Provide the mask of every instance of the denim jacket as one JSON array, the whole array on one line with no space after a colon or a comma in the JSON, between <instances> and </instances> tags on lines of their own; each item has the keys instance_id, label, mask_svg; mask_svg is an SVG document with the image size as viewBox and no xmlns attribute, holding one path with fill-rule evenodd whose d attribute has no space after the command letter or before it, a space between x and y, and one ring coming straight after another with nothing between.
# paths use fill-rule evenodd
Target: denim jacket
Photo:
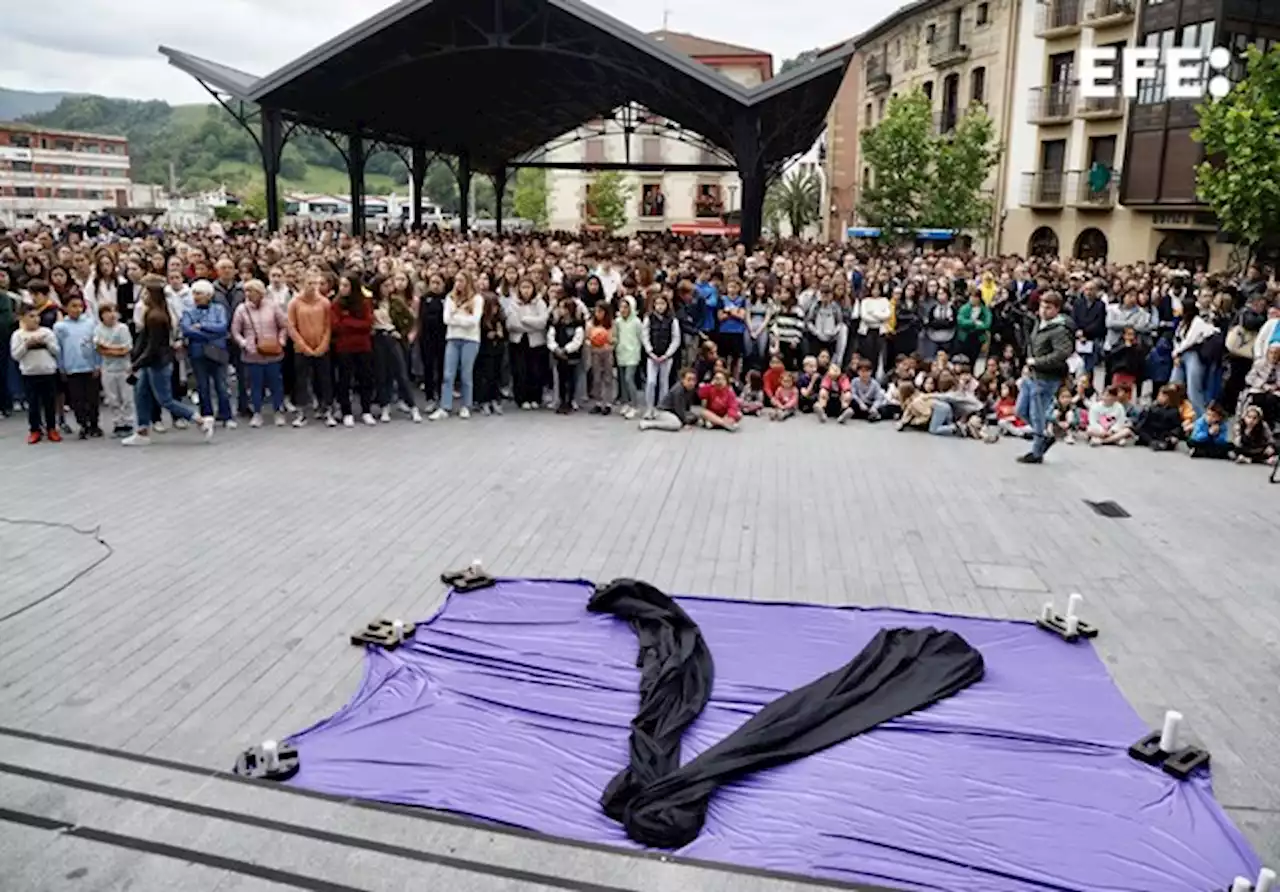
<instances>
[{"instance_id":1,"label":"denim jacket","mask_svg":"<svg viewBox=\"0 0 1280 892\"><path fill-rule=\"evenodd\" d=\"M181 329L183 337L187 340L191 358L201 358L204 354L204 347L211 344L226 350L229 325L226 307L220 303L212 301L204 307L194 306L183 311L181 319Z\"/></svg>"}]
</instances>

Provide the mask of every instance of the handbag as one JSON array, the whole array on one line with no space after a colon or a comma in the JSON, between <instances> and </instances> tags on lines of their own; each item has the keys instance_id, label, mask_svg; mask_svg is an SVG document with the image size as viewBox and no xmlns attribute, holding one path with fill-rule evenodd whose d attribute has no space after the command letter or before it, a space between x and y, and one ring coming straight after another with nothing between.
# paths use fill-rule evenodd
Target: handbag
<instances>
[{"instance_id":1,"label":"handbag","mask_svg":"<svg viewBox=\"0 0 1280 892\"><path fill-rule=\"evenodd\" d=\"M264 341L261 337L259 332L253 319L251 310L246 306L246 316L255 335L255 349L258 354L265 357L275 357L283 354L284 350L277 340Z\"/></svg>"},{"instance_id":2,"label":"handbag","mask_svg":"<svg viewBox=\"0 0 1280 892\"><path fill-rule=\"evenodd\" d=\"M229 352L226 348L210 343L204 345L202 349L202 355L205 359L218 365L226 365L230 360L230 356Z\"/></svg>"}]
</instances>

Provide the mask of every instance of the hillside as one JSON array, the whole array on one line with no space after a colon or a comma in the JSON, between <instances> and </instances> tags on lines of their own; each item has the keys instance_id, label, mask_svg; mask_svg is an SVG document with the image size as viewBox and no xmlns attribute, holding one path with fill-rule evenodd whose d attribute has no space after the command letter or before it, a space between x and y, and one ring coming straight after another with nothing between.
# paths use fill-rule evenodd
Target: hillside
<instances>
[{"instance_id":1,"label":"hillside","mask_svg":"<svg viewBox=\"0 0 1280 892\"><path fill-rule=\"evenodd\" d=\"M0 88L0 121L10 121L30 115L48 112L55 108L61 100L73 94L58 92L42 92L15 90Z\"/></svg>"}]
</instances>

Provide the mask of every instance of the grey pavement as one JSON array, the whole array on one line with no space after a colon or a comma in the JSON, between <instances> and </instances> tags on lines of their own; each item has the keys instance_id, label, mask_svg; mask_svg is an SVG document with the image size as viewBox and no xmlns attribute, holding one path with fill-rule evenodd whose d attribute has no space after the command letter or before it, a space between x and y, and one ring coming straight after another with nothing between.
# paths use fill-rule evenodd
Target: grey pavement
<instances>
[{"instance_id":1,"label":"grey pavement","mask_svg":"<svg viewBox=\"0 0 1280 892\"><path fill-rule=\"evenodd\" d=\"M0 725L216 770L226 768L239 748L298 730L341 707L359 683L362 657L345 642L352 629L378 615L426 618L443 599L440 570L479 559L501 576L641 577L672 593L899 607L1001 617L1032 617L1046 600L1083 592L1086 618L1102 627L1097 646L1128 700L1153 727L1171 707L1185 713L1191 734L1211 749L1216 795L1267 862L1280 866L1280 717L1279 491L1263 470L1138 451L1061 446L1037 469L1015 465L1018 444L983 445L867 427L748 421L742 433L641 434L620 419L511 413L504 417L348 430L237 430L204 445L194 433L166 433L150 449L131 451L109 442L27 446L17 420L0 423L0 616L23 611L0 624ZM488 865L568 878L583 888L772 891L806 886L513 839L455 826L407 829L407 818L310 800L0 734L0 760L20 770L0 776L0 805L49 821L100 829L173 847L160 853L128 849L51 828L0 821L0 889L271 889L298 886L298 876L325 879L331 889L407 888L399 878L421 877L415 887L482 891L545 888L531 878L442 866L405 853L374 859L368 851L195 814L146 796L275 819ZM133 793L58 786L40 772L72 776ZM1084 501L1117 500L1133 517L1116 520L1096 515ZM234 869L246 863L282 872L264 877ZM79 528L17 525L18 518Z\"/></svg>"}]
</instances>

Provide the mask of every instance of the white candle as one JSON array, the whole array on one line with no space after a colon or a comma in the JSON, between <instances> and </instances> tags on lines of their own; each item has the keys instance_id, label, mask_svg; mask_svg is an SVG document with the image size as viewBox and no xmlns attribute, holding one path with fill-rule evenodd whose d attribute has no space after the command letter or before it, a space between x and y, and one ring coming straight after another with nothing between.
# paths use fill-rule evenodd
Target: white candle
<instances>
[{"instance_id":1,"label":"white candle","mask_svg":"<svg viewBox=\"0 0 1280 892\"><path fill-rule=\"evenodd\" d=\"M1073 614L1069 614L1065 619L1065 629L1067 636L1072 637L1078 635L1079 627L1079 618Z\"/></svg>"},{"instance_id":2,"label":"white candle","mask_svg":"<svg viewBox=\"0 0 1280 892\"><path fill-rule=\"evenodd\" d=\"M1073 617L1077 615L1080 606L1083 601L1083 596L1077 593L1073 593L1069 597L1067 609L1067 617Z\"/></svg>"},{"instance_id":3,"label":"white candle","mask_svg":"<svg viewBox=\"0 0 1280 892\"><path fill-rule=\"evenodd\" d=\"M1051 621L1054 615L1053 602L1046 602L1042 609L1042 619L1046 621Z\"/></svg>"},{"instance_id":4,"label":"white candle","mask_svg":"<svg viewBox=\"0 0 1280 892\"><path fill-rule=\"evenodd\" d=\"M477 558L472 561L471 565L471 569L474 573L479 574L483 572L483 568L481 560Z\"/></svg>"},{"instance_id":5,"label":"white candle","mask_svg":"<svg viewBox=\"0 0 1280 892\"><path fill-rule=\"evenodd\" d=\"M1253 892L1271 892L1277 878L1277 874L1274 870L1267 868L1262 868L1255 884Z\"/></svg>"},{"instance_id":6,"label":"white candle","mask_svg":"<svg viewBox=\"0 0 1280 892\"><path fill-rule=\"evenodd\" d=\"M1233 881L1230 892L1254 892L1253 887L1247 878L1242 877L1238 877Z\"/></svg>"},{"instance_id":7,"label":"white candle","mask_svg":"<svg viewBox=\"0 0 1280 892\"><path fill-rule=\"evenodd\" d=\"M267 770L272 771L276 770L278 766L278 745L276 741L272 740L267 740L262 745L262 750L264 755Z\"/></svg>"},{"instance_id":8,"label":"white candle","mask_svg":"<svg viewBox=\"0 0 1280 892\"><path fill-rule=\"evenodd\" d=\"M1183 717L1178 711L1167 711L1165 717L1159 744L1160 750L1166 753L1174 753L1178 747L1178 736Z\"/></svg>"},{"instance_id":9,"label":"white candle","mask_svg":"<svg viewBox=\"0 0 1280 892\"><path fill-rule=\"evenodd\" d=\"M393 621L393 631L396 642L404 642L405 625L402 620L397 619Z\"/></svg>"}]
</instances>

